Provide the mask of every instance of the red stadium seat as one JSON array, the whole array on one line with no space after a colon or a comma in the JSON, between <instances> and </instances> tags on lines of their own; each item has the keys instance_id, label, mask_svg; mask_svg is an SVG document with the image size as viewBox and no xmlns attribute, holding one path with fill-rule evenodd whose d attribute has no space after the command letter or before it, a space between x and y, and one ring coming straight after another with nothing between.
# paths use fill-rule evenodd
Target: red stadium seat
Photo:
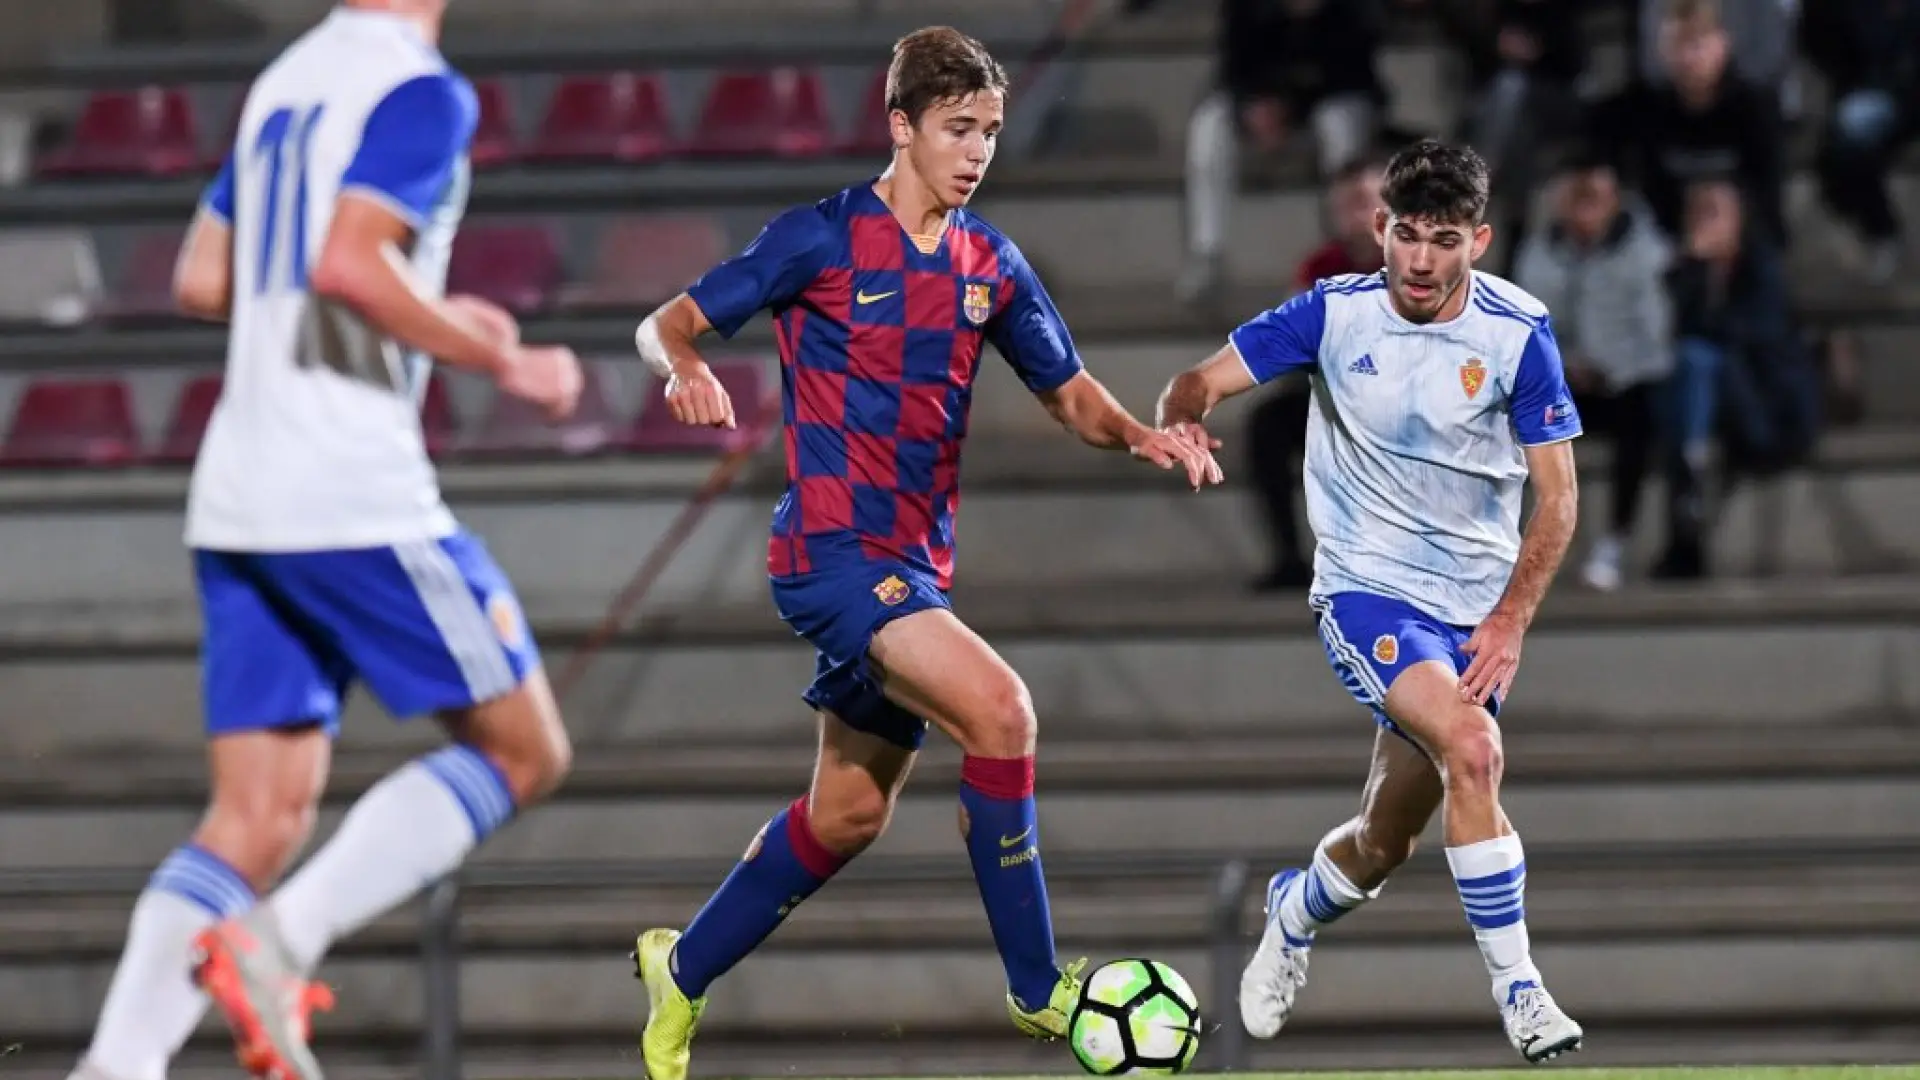
<instances>
[{"instance_id":1,"label":"red stadium seat","mask_svg":"<svg viewBox=\"0 0 1920 1080\"><path fill-rule=\"evenodd\" d=\"M129 464L141 458L141 448L128 385L118 380L54 380L31 382L18 403L0 458L5 464L24 467L113 466Z\"/></svg>"},{"instance_id":2,"label":"red stadium seat","mask_svg":"<svg viewBox=\"0 0 1920 1080\"><path fill-rule=\"evenodd\" d=\"M470 158L476 168L486 168L513 163L519 156L518 141L513 129L514 110L505 85L491 79L474 83L479 105L479 121L470 147Z\"/></svg>"},{"instance_id":3,"label":"red stadium seat","mask_svg":"<svg viewBox=\"0 0 1920 1080\"><path fill-rule=\"evenodd\" d=\"M469 445L475 452L489 454L559 454L569 456L586 456L616 447L625 435L597 368L591 364L582 364L583 386L575 413L562 422L554 423L537 406L508 394L496 392L488 419Z\"/></svg>"},{"instance_id":4,"label":"red stadium seat","mask_svg":"<svg viewBox=\"0 0 1920 1080\"><path fill-rule=\"evenodd\" d=\"M573 308L633 307L657 304L678 294L725 256L726 235L718 222L709 216L689 214L649 216L614 220L605 231L590 278L563 288L560 303Z\"/></svg>"},{"instance_id":5,"label":"red stadium seat","mask_svg":"<svg viewBox=\"0 0 1920 1080\"><path fill-rule=\"evenodd\" d=\"M119 282L103 313L111 318L151 318L177 315L172 282L175 266L184 238L179 232L149 234L138 242L127 257Z\"/></svg>"},{"instance_id":6,"label":"red stadium seat","mask_svg":"<svg viewBox=\"0 0 1920 1080\"><path fill-rule=\"evenodd\" d=\"M826 153L833 141L819 76L811 70L782 68L767 72L737 72L720 74L703 108L698 128L687 144L687 152L700 156L770 156L801 157Z\"/></svg>"},{"instance_id":7,"label":"red stadium seat","mask_svg":"<svg viewBox=\"0 0 1920 1080\"><path fill-rule=\"evenodd\" d=\"M177 88L147 87L134 91L95 92L88 101L67 145L40 160L38 171L47 176L122 174L175 175L199 170L204 165L193 107L185 92Z\"/></svg>"},{"instance_id":8,"label":"red stadium seat","mask_svg":"<svg viewBox=\"0 0 1920 1080\"><path fill-rule=\"evenodd\" d=\"M420 418L425 443L430 455L439 457L454 449L459 441L458 423L444 377L436 373L429 379L422 402Z\"/></svg>"},{"instance_id":9,"label":"red stadium seat","mask_svg":"<svg viewBox=\"0 0 1920 1080\"><path fill-rule=\"evenodd\" d=\"M529 157L547 161L612 160L638 162L657 160L670 154L673 141L664 88L656 76L624 73L608 75L575 77L564 80L555 91Z\"/></svg>"},{"instance_id":10,"label":"red stadium seat","mask_svg":"<svg viewBox=\"0 0 1920 1080\"><path fill-rule=\"evenodd\" d=\"M196 378L187 383L178 397L166 432L154 458L158 462L174 464L190 463L197 453L221 394L222 378L218 375L208 375Z\"/></svg>"},{"instance_id":11,"label":"red stadium seat","mask_svg":"<svg viewBox=\"0 0 1920 1080\"><path fill-rule=\"evenodd\" d=\"M541 311L565 274L554 232L542 225L474 226L460 231L455 240L448 269L447 293L465 293L483 297L518 315Z\"/></svg>"},{"instance_id":12,"label":"red stadium seat","mask_svg":"<svg viewBox=\"0 0 1920 1080\"><path fill-rule=\"evenodd\" d=\"M862 97L856 126L841 144L841 152L849 154L876 154L889 153L893 147L886 97L887 70L881 69L876 73Z\"/></svg>"},{"instance_id":13,"label":"red stadium seat","mask_svg":"<svg viewBox=\"0 0 1920 1080\"><path fill-rule=\"evenodd\" d=\"M668 410L661 382L651 382L629 440L632 449L652 453L694 453L743 449L765 433L759 430L767 418L767 405L760 363L752 361L716 361L711 365L714 373L728 393L735 412L736 428L731 430L688 426L675 421Z\"/></svg>"}]
</instances>

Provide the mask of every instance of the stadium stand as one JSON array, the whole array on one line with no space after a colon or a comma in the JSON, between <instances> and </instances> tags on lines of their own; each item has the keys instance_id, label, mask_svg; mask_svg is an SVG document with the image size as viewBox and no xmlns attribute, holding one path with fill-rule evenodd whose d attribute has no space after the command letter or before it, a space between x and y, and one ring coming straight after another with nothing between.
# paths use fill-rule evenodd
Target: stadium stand
<instances>
[{"instance_id":1,"label":"stadium stand","mask_svg":"<svg viewBox=\"0 0 1920 1080\"><path fill-rule=\"evenodd\" d=\"M1912 370L1920 294L1861 287L1829 245L1806 242L1790 258L1809 321L1859 338L1864 419L1825 438L1812 468L1729 492L1718 518L1718 581L1591 595L1560 588L1530 640L1506 751L1532 863L1529 911L1558 995L1597 1031L1592 1062L1917 1059L1920 718L1920 381ZM187 464L217 400L223 335L163 314L171 256L214 149L206 135L261 48L106 51L56 70L75 109L25 186L0 190L0 416L0 676L9 710L0 745L0 1007L9 1078L62 1078L98 1007L138 881L198 813L203 788L193 587L178 540ZM669 534L720 455L741 450L772 420L773 337L763 321L714 353L743 416L735 434L667 424L658 386L629 359L633 323L786 205L879 171L888 143L874 63L900 28L951 16L1018 58L1042 40L1051 6L840 0L543 1L542 23L625 22L574 38L496 33L465 46L484 103L472 226L455 257L458 284L526 312L528 337L563 339L596 357L588 410L553 426L459 377L435 376L423 392L425 425L452 500L515 577L554 666L578 648L639 561ZM1371 728L1327 673L1305 604L1239 590L1259 568L1258 523L1237 466L1240 412L1225 417L1229 490L1200 498L1073 445L990 355L974 403L956 604L1025 674L1042 720L1043 805L1062 948L1164 957L1194 979L1210 1012L1233 1022L1216 986L1251 942L1218 937L1221 909L1241 934L1257 925L1250 895L1213 903L1224 866L1296 853L1353 807ZM764 527L784 474L776 438L701 519L636 616L566 696L580 770L557 804L517 824L485 852L460 895L457 1029L474 1079L630 1073L636 989L621 955L634 928L681 921L775 803L800 786L812 730L797 699L812 662L766 605ZM1039 264L1090 362L1128 406L1145 411L1169 372L1212 351L1238 318L1266 306L1321 228L1303 154L1253 167L1218 308L1190 312L1170 295L1182 241L1182 129L1212 73L1211 5L1195 0L1101 26L1067 54L1063 87L1022 103L980 207ZM935 748L883 846L787 926L766 954L721 985L699 1049L704 1075L1056 1071L1065 1057L1007 1035L996 966L951 821L955 755ZM1506 1064L1443 860L1430 850L1321 955L1295 1030L1243 1060L1268 1067ZM418 906L382 922L329 964L343 1004L319 1023L324 1059L341 1078L417 1076L434 984L420 963ZM322 830L361 787L431 737L354 702ZM1434 29L1417 24L1389 42L1395 98L1410 127L1458 96ZM231 1075L228 1049L209 1025L176 1076ZM1822 233L1802 147L1788 202L1799 234ZM1581 447L1588 505L1604 505L1603 449ZM525 1L459 0L478 19L528 19ZM251 0L264 23L290 28L315 7ZM1622 27L1595 22L1615 61Z\"/></svg>"}]
</instances>

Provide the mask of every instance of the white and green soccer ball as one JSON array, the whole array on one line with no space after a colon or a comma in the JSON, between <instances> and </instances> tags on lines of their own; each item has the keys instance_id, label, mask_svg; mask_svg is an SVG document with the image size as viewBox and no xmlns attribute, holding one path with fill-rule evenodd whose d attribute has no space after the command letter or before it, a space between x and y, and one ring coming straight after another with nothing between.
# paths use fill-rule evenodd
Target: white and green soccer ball
<instances>
[{"instance_id":1,"label":"white and green soccer ball","mask_svg":"<svg viewBox=\"0 0 1920 1080\"><path fill-rule=\"evenodd\" d=\"M1201 1020L1196 997L1185 979L1164 963L1142 959L1126 959L1105 964L1089 976L1070 1021L1069 1038L1074 1055L1086 1072L1098 1075L1170 1075L1180 1073L1192 1063L1198 1048Z\"/></svg>"}]
</instances>

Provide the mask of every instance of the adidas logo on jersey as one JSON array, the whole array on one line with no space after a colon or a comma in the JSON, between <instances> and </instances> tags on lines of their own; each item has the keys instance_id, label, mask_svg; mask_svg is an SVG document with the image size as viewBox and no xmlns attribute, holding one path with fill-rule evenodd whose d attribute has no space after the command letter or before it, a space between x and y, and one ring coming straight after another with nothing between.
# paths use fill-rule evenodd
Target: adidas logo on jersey
<instances>
[{"instance_id":1,"label":"adidas logo on jersey","mask_svg":"<svg viewBox=\"0 0 1920 1080\"><path fill-rule=\"evenodd\" d=\"M1349 367L1350 373L1365 375L1377 375L1378 371L1370 355L1366 353Z\"/></svg>"}]
</instances>

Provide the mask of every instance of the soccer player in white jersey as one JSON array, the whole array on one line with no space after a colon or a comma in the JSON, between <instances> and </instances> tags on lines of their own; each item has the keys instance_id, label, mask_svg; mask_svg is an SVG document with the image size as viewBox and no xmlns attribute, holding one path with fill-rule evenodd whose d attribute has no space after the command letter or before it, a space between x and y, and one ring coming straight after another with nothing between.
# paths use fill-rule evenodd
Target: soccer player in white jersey
<instances>
[{"instance_id":1,"label":"soccer player in white jersey","mask_svg":"<svg viewBox=\"0 0 1920 1080\"><path fill-rule=\"evenodd\" d=\"M203 682L213 795L194 836L163 861L134 908L126 949L78 1076L93 1080L159 1080L211 1000L230 1023L244 1068L280 1080L320 1080L307 1040L309 1011L326 997L309 974L329 946L454 869L491 833L555 786L568 768L570 746L513 591L478 539L461 529L442 502L417 415L427 356L491 377L501 390L565 415L579 395L580 369L569 349L522 346L512 317L477 299L441 299L446 257L466 200L466 149L478 116L474 93L435 48L445 0L348 0L282 54L249 90L233 152L195 217L176 275L176 298L191 316L231 322L224 389L193 473L186 528L204 617ZM396 717L437 716L452 742L376 782L301 870L256 904L304 844L315 817L344 695L357 679Z\"/></svg>"},{"instance_id":2,"label":"soccer player in white jersey","mask_svg":"<svg viewBox=\"0 0 1920 1080\"><path fill-rule=\"evenodd\" d=\"M1501 739L1495 716L1514 679L1524 635L1563 557L1575 527L1577 494L1571 440L1582 433L1547 314L1534 298L1500 278L1471 269L1488 248L1486 165L1468 148L1424 140L1391 161L1376 226L1385 252L1385 272L1332 278L1238 328L1218 354L1174 379L1160 401L1159 424L1211 444L1201 422L1219 402L1293 370L1308 372L1314 387L1304 471L1309 515L1318 543L1311 602L1331 665L1354 697L1374 712L1380 727L1359 815L1326 834L1308 866L1277 873L1268 884L1265 933L1243 976L1239 1003L1248 1032L1263 1039L1277 1035L1305 981L1315 933L1373 898L1442 805L1447 859L1492 980L1492 993L1512 1045L1531 1063L1580 1048L1583 1030L1556 1005L1531 959L1523 905L1525 865L1521 842L1500 805ZM1537 506L1522 535L1519 524L1523 487L1532 480Z\"/></svg>"}]
</instances>

